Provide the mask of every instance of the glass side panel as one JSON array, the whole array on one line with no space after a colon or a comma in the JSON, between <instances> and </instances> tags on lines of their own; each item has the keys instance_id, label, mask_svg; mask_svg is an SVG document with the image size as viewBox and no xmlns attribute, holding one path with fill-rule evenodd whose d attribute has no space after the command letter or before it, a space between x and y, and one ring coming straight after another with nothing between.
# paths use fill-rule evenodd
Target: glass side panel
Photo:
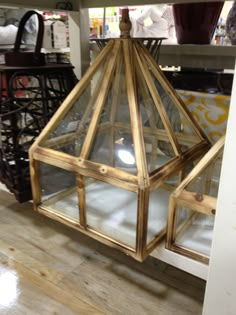
<instances>
[{"instance_id":1,"label":"glass side panel","mask_svg":"<svg viewBox=\"0 0 236 315\"><path fill-rule=\"evenodd\" d=\"M210 256L213 234L214 222L215 216L208 216L195 212L190 209L184 208L179 206L176 211L177 211L177 231L175 240L175 244L184 248L191 251L192 250L204 255Z\"/></svg>"},{"instance_id":2,"label":"glass side panel","mask_svg":"<svg viewBox=\"0 0 236 315\"><path fill-rule=\"evenodd\" d=\"M48 139L41 144L43 147L47 147L62 152L70 154L74 156L79 156L83 145L84 141L91 119L92 115L94 111L94 106L98 97L100 90L100 83L102 79L104 72L106 68L106 63L105 61L99 66L98 70L94 76L93 76L85 89L77 100L75 100L71 106L68 106L68 110L64 117L61 121L57 122L55 127L49 134Z\"/></svg>"},{"instance_id":3,"label":"glass side panel","mask_svg":"<svg viewBox=\"0 0 236 315\"><path fill-rule=\"evenodd\" d=\"M136 78L137 78L138 108L141 115L141 119L143 127L144 139L148 171L152 172L171 159L176 156L174 152L167 133L155 103L150 92L146 82L140 70L137 68Z\"/></svg>"},{"instance_id":4,"label":"glass side panel","mask_svg":"<svg viewBox=\"0 0 236 315\"><path fill-rule=\"evenodd\" d=\"M105 164L113 167L118 168L136 175L137 170L135 158L131 132L129 131L124 132L123 130L119 131L114 131L114 128L112 128L101 132L100 134L98 131L90 153L89 159L97 163Z\"/></svg>"},{"instance_id":5,"label":"glass side panel","mask_svg":"<svg viewBox=\"0 0 236 315\"><path fill-rule=\"evenodd\" d=\"M99 122L96 129L96 133L91 146L89 157L88 159L94 162L108 165L114 167L136 174L137 170L134 152L133 137L131 131L131 124L125 77L124 60L122 52L119 56L114 75L114 79L113 79L100 116Z\"/></svg>"},{"instance_id":6,"label":"glass side panel","mask_svg":"<svg viewBox=\"0 0 236 315\"><path fill-rule=\"evenodd\" d=\"M145 144L146 156L148 168L149 173L157 169L166 163L170 160L175 157L171 144L167 141L158 140L158 138L156 139L153 135L152 138L149 134L147 135L145 134L144 138Z\"/></svg>"},{"instance_id":7,"label":"glass side panel","mask_svg":"<svg viewBox=\"0 0 236 315\"><path fill-rule=\"evenodd\" d=\"M88 178L86 181L86 202L87 224L93 229L107 236L116 241L126 245L135 249L136 243L137 208L137 194L118 187L116 187L106 183Z\"/></svg>"},{"instance_id":8,"label":"glass side panel","mask_svg":"<svg viewBox=\"0 0 236 315\"><path fill-rule=\"evenodd\" d=\"M195 145L201 141L194 128L192 124L188 120L188 116L184 112L180 110L181 107L178 108L169 95L165 90L161 83L156 79L154 75L152 75L154 82L161 99L161 101L169 119L170 123L179 143L181 146L182 152L184 152Z\"/></svg>"},{"instance_id":9,"label":"glass side panel","mask_svg":"<svg viewBox=\"0 0 236 315\"><path fill-rule=\"evenodd\" d=\"M65 170L45 163L40 163L39 169L40 173L40 182L42 197L42 206L46 206L48 209L56 214L62 215L66 218L72 219L79 222L79 218L78 197L76 183L76 177L74 173Z\"/></svg>"},{"instance_id":10,"label":"glass side panel","mask_svg":"<svg viewBox=\"0 0 236 315\"><path fill-rule=\"evenodd\" d=\"M186 188L187 191L189 191L207 195L217 198L219 186L221 169L222 163L222 158L223 154L221 151L215 158L203 171L198 174Z\"/></svg>"},{"instance_id":11,"label":"glass side panel","mask_svg":"<svg viewBox=\"0 0 236 315\"><path fill-rule=\"evenodd\" d=\"M167 216L169 203L169 199L170 195L177 186L178 184L178 175L177 175L170 178L161 186L150 193L149 205L148 218L148 223L147 244L155 238L165 231L167 223Z\"/></svg>"}]
</instances>

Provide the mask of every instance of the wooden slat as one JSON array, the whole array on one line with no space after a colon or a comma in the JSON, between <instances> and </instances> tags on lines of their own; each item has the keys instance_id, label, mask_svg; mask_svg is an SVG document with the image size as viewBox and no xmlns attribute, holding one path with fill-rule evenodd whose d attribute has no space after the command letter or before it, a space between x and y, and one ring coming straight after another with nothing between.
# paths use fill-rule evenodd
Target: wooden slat
<instances>
[{"instance_id":1,"label":"wooden slat","mask_svg":"<svg viewBox=\"0 0 236 315\"><path fill-rule=\"evenodd\" d=\"M164 229L158 233L158 236L157 234L153 240L152 240L147 244L144 256L144 258L151 254L160 243L162 241L166 234L166 229Z\"/></svg>"},{"instance_id":2,"label":"wooden slat","mask_svg":"<svg viewBox=\"0 0 236 315\"><path fill-rule=\"evenodd\" d=\"M168 211L167 224L167 229L166 240L165 245L167 249L171 249L170 248L174 241L175 240L176 230L177 211L176 206L176 198L173 197L173 195L171 195L169 201Z\"/></svg>"},{"instance_id":3,"label":"wooden slat","mask_svg":"<svg viewBox=\"0 0 236 315\"><path fill-rule=\"evenodd\" d=\"M77 175L76 179L77 183L78 202L79 215L80 219L80 225L84 228L86 228L87 223L86 222L86 197L84 177L80 175Z\"/></svg>"},{"instance_id":4,"label":"wooden slat","mask_svg":"<svg viewBox=\"0 0 236 315\"><path fill-rule=\"evenodd\" d=\"M33 158L42 162L50 164L55 166L72 172L76 172L78 169L78 158L71 156L70 155L63 152L56 151L48 148L44 148L38 147L32 152L32 156Z\"/></svg>"},{"instance_id":5,"label":"wooden slat","mask_svg":"<svg viewBox=\"0 0 236 315\"><path fill-rule=\"evenodd\" d=\"M122 52L122 48L117 58L117 62L116 66L114 79L112 83L112 98L110 116L109 121L111 126L110 145L110 151L111 149L110 158L110 162L113 167L115 164L115 129L114 127L117 114L117 109L119 108L122 90L122 87L124 83L124 73L122 73L123 64L124 62ZM121 40L121 45L123 45L123 43Z\"/></svg>"},{"instance_id":6,"label":"wooden slat","mask_svg":"<svg viewBox=\"0 0 236 315\"><path fill-rule=\"evenodd\" d=\"M127 172L104 165L99 164L97 163L76 158L64 153L55 151L50 149L42 148L38 147L32 154L33 158L37 160L72 172L78 173L85 176L94 178L128 190L130 191L137 192L138 188L137 176L131 174Z\"/></svg>"},{"instance_id":7,"label":"wooden slat","mask_svg":"<svg viewBox=\"0 0 236 315\"><path fill-rule=\"evenodd\" d=\"M153 106L155 110L155 107L150 98L150 96L144 79L139 67L136 67L136 74L137 78L140 83L140 85L138 85L138 90L137 95L139 95L139 92L142 97L144 108L145 108L149 123L151 128L149 129L153 130L157 129L155 119L153 113ZM156 164L157 160L157 138L153 139L152 140L151 163L151 170L155 169ZM146 137L145 127L143 125L144 137L144 142L146 143L145 137Z\"/></svg>"},{"instance_id":8,"label":"wooden slat","mask_svg":"<svg viewBox=\"0 0 236 315\"><path fill-rule=\"evenodd\" d=\"M100 174L98 172L86 169L80 169L79 171L81 175L88 177L91 177L95 179L112 185L129 191L137 193L138 189L138 184L136 183L137 184L130 182L123 180L125 179L120 179L116 177L111 177Z\"/></svg>"},{"instance_id":9,"label":"wooden slat","mask_svg":"<svg viewBox=\"0 0 236 315\"><path fill-rule=\"evenodd\" d=\"M148 213L149 203L150 193L149 189L145 189L143 190L139 190L138 195L137 223L136 238L136 248L137 254L140 258L140 260L144 260L144 254L146 249L147 239L148 219Z\"/></svg>"},{"instance_id":10,"label":"wooden slat","mask_svg":"<svg viewBox=\"0 0 236 315\"><path fill-rule=\"evenodd\" d=\"M145 148L143 138L142 120L140 112L137 111L139 107L137 101L137 96L135 93L135 85L133 76L134 70L132 67L132 49L130 43L128 39L123 39L123 47L124 51L123 51L125 59L125 73L127 88L127 93L130 113L132 134L133 136L135 157L138 173L138 179L140 187L149 187L149 178L146 159Z\"/></svg>"},{"instance_id":11,"label":"wooden slat","mask_svg":"<svg viewBox=\"0 0 236 315\"><path fill-rule=\"evenodd\" d=\"M215 215L217 200L218 199L207 195L202 194L202 200L197 202L196 197L196 192L191 192L184 190L177 196L179 197L175 199L178 205L198 212L207 215Z\"/></svg>"},{"instance_id":12,"label":"wooden slat","mask_svg":"<svg viewBox=\"0 0 236 315\"><path fill-rule=\"evenodd\" d=\"M87 159L89 155L91 149L98 125L101 113L104 107L106 99L107 96L111 85L111 81L112 81L116 63L118 52L119 54L120 48L120 41L116 41L111 55L108 61L107 68L102 79L102 82L97 82L97 83L100 87L100 92L97 97L96 103L94 105L94 109L89 126L87 131L81 151L80 155L82 159Z\"/></svg>"},{"instance_id":13,"label":"wooden slat","mask_svg":"<svg viewBox=\"0 0 236 315\"><path fill-rule=\"evenodd\" d=\"M163 182L163 181L171 175L182 169L187 165L193 161L200 157L206 152L208 148L208 144L204 141L202 141L202 142L183 153L181 157L176 157L169 161L165 163L165 164L155 171L153 173L150 179L151 185L151 190L153 190L159 187Z\"/></svg>"},{"instance_id":14,"label":"wooden slat","mask_svg":"<svg viewBox=\"0 0 236 315\"><path fill-rule=\"evenodd\" d=\"M112 177L115 179L123 180L124 182L128 182L132 183L136 185L138 184L137 176L117 168L115 168L105 165L90 161L86 160L84 160L80 158L78 162L79 167L87 170L91 170L96 171L96 172L101 174L102 177L107 176Z\"/></svg>"},{"instance_id":15,"label":"wooden slat","mask_svg":"<svg viewBox=\"0 0 236 315\"><path fill-rule=\"evenodd\" d=\"M198 252L191 249L185 248L185 247L178 244L172 244L170 248L172 251L190 258L194 260L196 260L202 262L206 264L209 264L209 257L207 255L198 253Z\"/></svg>"},{"instance_id":16,"label":"wooden slat","mask_svg":"<svg viewBox=\"0 0 236 315\"><path fill-rule=\"evenodd\" d=\"M41 200L41 187L39 182L40 178L39 169L39 162L33 158L32 153L29 153L30 160L29 165L30 170L31 182L32 195L34 203L34 209L36 210L37 205L40 204Z\"/></svg>"},{"instance_id":17,"label":"wooden slat","mask_svg":"<svg viewBox=\"0 0 236 315\"><path fill-rule=\"evenodd\" d=\"M75 133L73 132L71 133L65 134L51 138L47 140L43 143L43 147L56 149L61 147L62 146L66 144L72 143L75 139Z\"/></svg>"},{"instance_id":18,"label":"wooden slat","mask_svg":"<svg viewBox=\"0 0 236 315\"><path fill-rule=\"evenodd\" d=\"M65 134L51 138L47 140L43 143L43 147L57 149L64 145L72 143L75 141L78 135L78 133L77 132L73 132L71 133ZM107 122L100 124L97 131L98 133L106 131L110 128L112 128L110 123L108 122Z\"/></svg>"},{"instance_id":19,"label":"wooden slat","mask_svg":"<svg viewBox=\"0 0 236 315\"><path fill-rule=\"evenodd\" d=\"M149 136L151 139L151 137L155 139L158 138L158 140L169 141L169 139L166 130L159 129L157 128L143 127L143 131L145 136ZM199 143L199 139L197 137L190 134L188 134L184 132L175 132L175 134L179 143L181 144L190 145L197 144ZM125 123L117 122L116 122L114 126L115 128L119 129L123 129L129 131L130 131L130 125Z\"/></svg>"},{"instance_id":20,"label":"wooden slat","mask_svg":"<svg viewBox=\"0 0 236 315\"><path fill-rule=\"evenodd\" d=\"M122 73L124 59L123 58L122 49L117 58L117 61L116 66L114 79L112 83L112 101L111 105L110 122L112 126L115 122L116 115L117 113L117 109L120 101L122 86L124 83L124 73ZM121 45L123 45L123 43L121 40Z\"/></svg>"},{"instance_id":21,"label":"wooden slat","mask_svg":"<svg viewBox=\"0 0 236 315\"><path fill-rule=\"evenodd\" d=\"M167 114L163 105L159 94L155 86L146 63L146 61L138 51L137 48L139 47L135 47L135 55L138 62L138 64L144 77L152 97L157 110L161 118L163 124L166 130L168 137L173 149L174 153L177 155L181 154L181 149L179 144L176 138L175 134L173 130Z\"/></svg>"}]
</instances>

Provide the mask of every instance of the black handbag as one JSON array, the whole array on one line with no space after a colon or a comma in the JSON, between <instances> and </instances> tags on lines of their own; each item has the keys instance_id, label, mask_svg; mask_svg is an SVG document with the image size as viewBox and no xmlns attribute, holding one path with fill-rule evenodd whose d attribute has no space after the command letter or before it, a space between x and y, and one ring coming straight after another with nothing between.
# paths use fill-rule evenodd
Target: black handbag
<instances>
[{"instance_id":1,"label":"black handbag","mask_svg":"<svg viewBox=\"0 0 236 315\"><path fill-rule=\"evenodd\" d=\"M44 22L42 16L34 10L31 10L26 12L20 21L17 33L13 51L5 53L5 64L8 66L26 67L31 66L40 66L45 65L45 54L40 52L41 50L43 38L44 30ZM38 30L36 43L35 47L35 51L20 51L20 47L24 30L24 27L26 23L32 15L36 15L38 19Z\"/></svg>"}]
</instances>

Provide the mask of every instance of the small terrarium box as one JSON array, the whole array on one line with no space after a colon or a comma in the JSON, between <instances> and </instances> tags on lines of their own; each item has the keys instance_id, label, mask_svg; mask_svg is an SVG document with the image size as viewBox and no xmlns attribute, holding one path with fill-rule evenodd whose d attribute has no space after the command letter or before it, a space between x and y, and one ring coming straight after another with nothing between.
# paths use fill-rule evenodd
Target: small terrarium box
<instances>
[{"instance_id":1,"label":"small terrarium box","mask_svg":"<svg viewBox=\"0 0 236 315\"><path fill-rule=\"evenodd\" d=\"M188 175L174 191L171 195L169 205L166 246L168 249L204 263L208 263L210 257L217 203L218 190L219 186L222 160L225 138L223 135L197 164Z\"/></svg>"}]
</instances>

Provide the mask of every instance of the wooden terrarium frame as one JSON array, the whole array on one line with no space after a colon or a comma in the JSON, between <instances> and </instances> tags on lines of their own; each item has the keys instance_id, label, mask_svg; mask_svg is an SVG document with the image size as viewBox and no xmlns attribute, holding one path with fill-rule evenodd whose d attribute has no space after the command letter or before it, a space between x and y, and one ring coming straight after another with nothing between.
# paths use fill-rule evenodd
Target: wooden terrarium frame
<instances>
[{"instance_id":1,"label":"wooden terrarium frame","mask_svg":"<svg viewBox=\"0 0 236 315\"><path fill-rule=\"evenodd\" d=\"M209 262L214 223L214 219L216 212L217 199L220 176L222 158L225 140L225 136L222 136L192 170L171 195L169 205L167 231L166 244L166 248L183 255L202 262L208 264Z\"/></svg>"},{"instance_id":2,"label":"wooden terrarium frame","mask_svg":"<svg viewBox=\"0 0 236 315\"><path fill-rule=\"evenodd\" d=\"M124 10L121 24L121 38L110 40L66 99L30 149L30 163L32 187L35 210L78 230L141 261L155 248L166 232L166 226L169 195L184 177L195 160L200 158L210 147L208 139L196 123L180 98L168 82L156 63L141 42L129 37L130 24L128 18L128 10Z\"/></svg>"}]
</instances>

